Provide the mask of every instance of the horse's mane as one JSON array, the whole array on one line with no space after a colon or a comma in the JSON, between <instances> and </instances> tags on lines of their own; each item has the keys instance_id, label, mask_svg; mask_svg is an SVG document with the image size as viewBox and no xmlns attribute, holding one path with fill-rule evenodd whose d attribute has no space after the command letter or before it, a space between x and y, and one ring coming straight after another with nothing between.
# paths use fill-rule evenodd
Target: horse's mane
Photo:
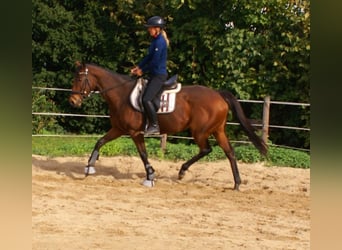
<instances>
[{"instance_id":1,"label":"horse's mane","mask_svg":"<svg viewBox=\"0 0 342 250\"><path fill-rule=\"evenodd\" d=\"M107 68L102 67L93 63L86 63L86 65L92 66L105 71L109 74L113 76L114 77L118 77L122 79L123 80L129 81L130 80L134 80L131 76L124 74L118 73Z\"/></svg>"}]
</instances>

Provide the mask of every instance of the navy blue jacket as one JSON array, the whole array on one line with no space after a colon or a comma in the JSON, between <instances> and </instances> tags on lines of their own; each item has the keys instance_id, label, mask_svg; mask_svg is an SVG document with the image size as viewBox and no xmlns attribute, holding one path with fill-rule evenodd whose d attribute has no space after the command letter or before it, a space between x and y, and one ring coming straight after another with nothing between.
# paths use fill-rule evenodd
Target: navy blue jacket
<instances>
[{"instance_id":1,"label":"navy blue jacket","mask_svg":"<svg viewBox=\"0 0 342 250\"><path fill-rule=\"evenodd\" d=\"M138 65L141 70L145 73L145 72L152 76L155 75L167 75L166 63L167 61L167 45L165 40L161 33L156 37L154 38L153 39L148 50L148 53L142 60Z\"/></svg>"}]
</instances>

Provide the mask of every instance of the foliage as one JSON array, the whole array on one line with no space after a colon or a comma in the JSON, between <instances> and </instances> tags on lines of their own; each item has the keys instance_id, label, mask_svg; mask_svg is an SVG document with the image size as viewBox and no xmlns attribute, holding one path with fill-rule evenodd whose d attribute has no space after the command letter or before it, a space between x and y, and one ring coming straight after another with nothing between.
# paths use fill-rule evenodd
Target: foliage
<instances>
[{"instance_id":1,"label":"foliage","mask_svg":"<svg viewBox=\"0 0 342 250\"><path fill-rule=\"evenodd\" d=\"M269 153L269 164L279 166L286 166L302 168L309 168L310 166L310 156L309 154L298 151L292 150L291 153L288 149L271 147Z\"/></svg>"},{"instance_id":2,"label":"foliage","mask_svg":"<svg viewBox=\"0 0 342 250\"><path fill-rule=\"evenodd\" d=\"M96 142L96 138L76 138L68 137L67 139L63 137L52 137L54 138L46 137L32 137L32 154L44 155L52 157L59 156L73 156L71 155L79 156L83 156L87 155L91 151L93 147Z\"/></svg>"},{"instance_id":3,"label":"foliage","mask_svg":"<svg viewBox=\"0 0 342 250\"><path fill-rule=\"evenodd\" d=\"M47 132L52 132L57 134L62 132L63 128L62 127L58 125L56 118L53 116L44 116L38 115L32 119L32 133L35 134L43 134ZM55 103L49 99L49 96L42 91L35 91L34 93L33 91L32 102L32 111L38 112L41 110L43 110L51 112L55 112L57 111Z\"/></svg>"},{"instance_id":4,"label":"foliage","mask_svg":"<svg viewBox=\"0 0 342 250\"><path fill-rule=\"evenodd\" d=\"M168 70L170 75L178 73L183 84L200 84L216 89L228 89L240 99L261 99L267 95L271 95L271 100L309 103L310 37L310 1L268 0L253 1L243 0L222 1L196 0L170 0L156 1L146 0L136 1L118 0L114 1L102 0L94 1L32 0L32 65L34 86L48 87L71 88L75 60L95 63L101 66L120 73L125 73L143 57L149 44L149 37L142 24L152 15L161 15L167 20L167 31L172 44L169 49ZM109 129L108 119L78 118L66 119L65 117L42 120L42 117L33 116L33 132L42 131L37 126L53 131L57 128L63 128L64 132L76 132L84 134L103 133ZM45 94L45 101L39 100L39 94L32 94L32 103L40 103L40 106L33 106L33 111L47 111L53 106L56 111L68 113L107 114L109 110L101 98L89 98L79 110L72 109L67 102L67 92L59 93ZM271 124L305 127L310 127L310 110L306 108L289 109L283 106L277 105L272 107L270 120ZM295 131L273 130L270 134L270 139L273 143L310 148L310 134ZM246 114L253 119L260 119L260 107L247 109Z\"/></svg>"},{"instance_id":5,"label":"foliage","mask_svg":"<svg viewBox=\"0 0 342 250\"><path fill-rule=\"evenodd\" d=\"M245 146L239 146L234 148L235 154L237 159L243 159L243 161L248 163L259 162L262 160L262 157L255 147L243 145Z\"/></svg>"},{"instance_id":6,"label":"foliage","mask_svg":"<svg viewBox=\"0 0 342 250\"><path fill-rule=\"evenodd\" d=\"M250 146L243 146L235 147L236 158L248 163L258 162L262 161L266 161L268 165L275 166L283 166L301 168L310 168L310 155L305 152L283 148L273 147L275 146L270 145L268 154L266 159L262 156L259 153L253 146L249 145Z\"/></svg>"},{"instance_id":7,"label":"foliage","mask_svg":"<svg viewBox=\"0 0 342 250\"><path fill-rule=\"evenodd\" d=\"M261 157L258 151L251 145L240 145L234 147L237 160L245 163L264 162L268 165L275 166L280 166L304 168L310 168L310 155L304 152L289 149L270 147L269 151L268 158ZM52 157L59 156L89 156L98 138L78 138L68 137L64 138L54 137L50 138L42 137L32 137L32 154L44 155ZM160 147L160 140L152 138L146 138L146 144L149 157L177 161L187 161L199 152L197 145L186 145L182 143L174 144L169 142L164 153ZM100 155L105 156L116 156L121 155L134 156L138 156L138 152L132 140L128 138L121 137L103 146L100 151ZM207 156L200 160L208 162L227 159L221 148L217 146L213 146L213 151Z\"/></svg>"}]
</instances>

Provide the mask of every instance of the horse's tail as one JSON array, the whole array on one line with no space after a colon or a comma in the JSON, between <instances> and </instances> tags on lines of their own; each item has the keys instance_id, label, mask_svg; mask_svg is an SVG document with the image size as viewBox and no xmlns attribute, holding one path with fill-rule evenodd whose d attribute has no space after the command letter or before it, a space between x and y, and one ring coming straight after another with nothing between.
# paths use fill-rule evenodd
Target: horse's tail
<instances>
[{"instance_id":1,"label":"horse's tail","mask_svg":"<svg viewBox=\"0 0 342 250\"><path fill-rule=\"evenodd\" d=\"M231 108L235 117L239 120L239 122L249 138L262 155L266 156L268 149L268 148L265 142L260 138L256 135L255 130L249 121L246 117L242 108L236 97L231 93L229 91L221 90L223 91L219 91L220 94Z\"/></svg>"}]
</instances>

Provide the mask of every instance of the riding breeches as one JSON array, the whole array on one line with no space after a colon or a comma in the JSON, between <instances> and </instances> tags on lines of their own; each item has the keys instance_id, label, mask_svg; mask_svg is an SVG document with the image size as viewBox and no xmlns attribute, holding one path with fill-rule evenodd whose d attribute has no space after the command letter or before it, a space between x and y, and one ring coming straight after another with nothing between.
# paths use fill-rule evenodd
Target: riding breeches
<instances>
[{"instance_id":1,"label":"riding breeches","mask_svg":"<svg viewBox=\"0 0 342 250\"><path fill-rule=\"evenodd\" d=\"M167 75L156 75L151 77L144 92L144 94L142 100L144 107L146 107L147 102L152 102L157 110L159 109L159 103L160 97L162 93L162 88L163 84L166 80L167 79Z\"/></svg>"}]
</instances>

